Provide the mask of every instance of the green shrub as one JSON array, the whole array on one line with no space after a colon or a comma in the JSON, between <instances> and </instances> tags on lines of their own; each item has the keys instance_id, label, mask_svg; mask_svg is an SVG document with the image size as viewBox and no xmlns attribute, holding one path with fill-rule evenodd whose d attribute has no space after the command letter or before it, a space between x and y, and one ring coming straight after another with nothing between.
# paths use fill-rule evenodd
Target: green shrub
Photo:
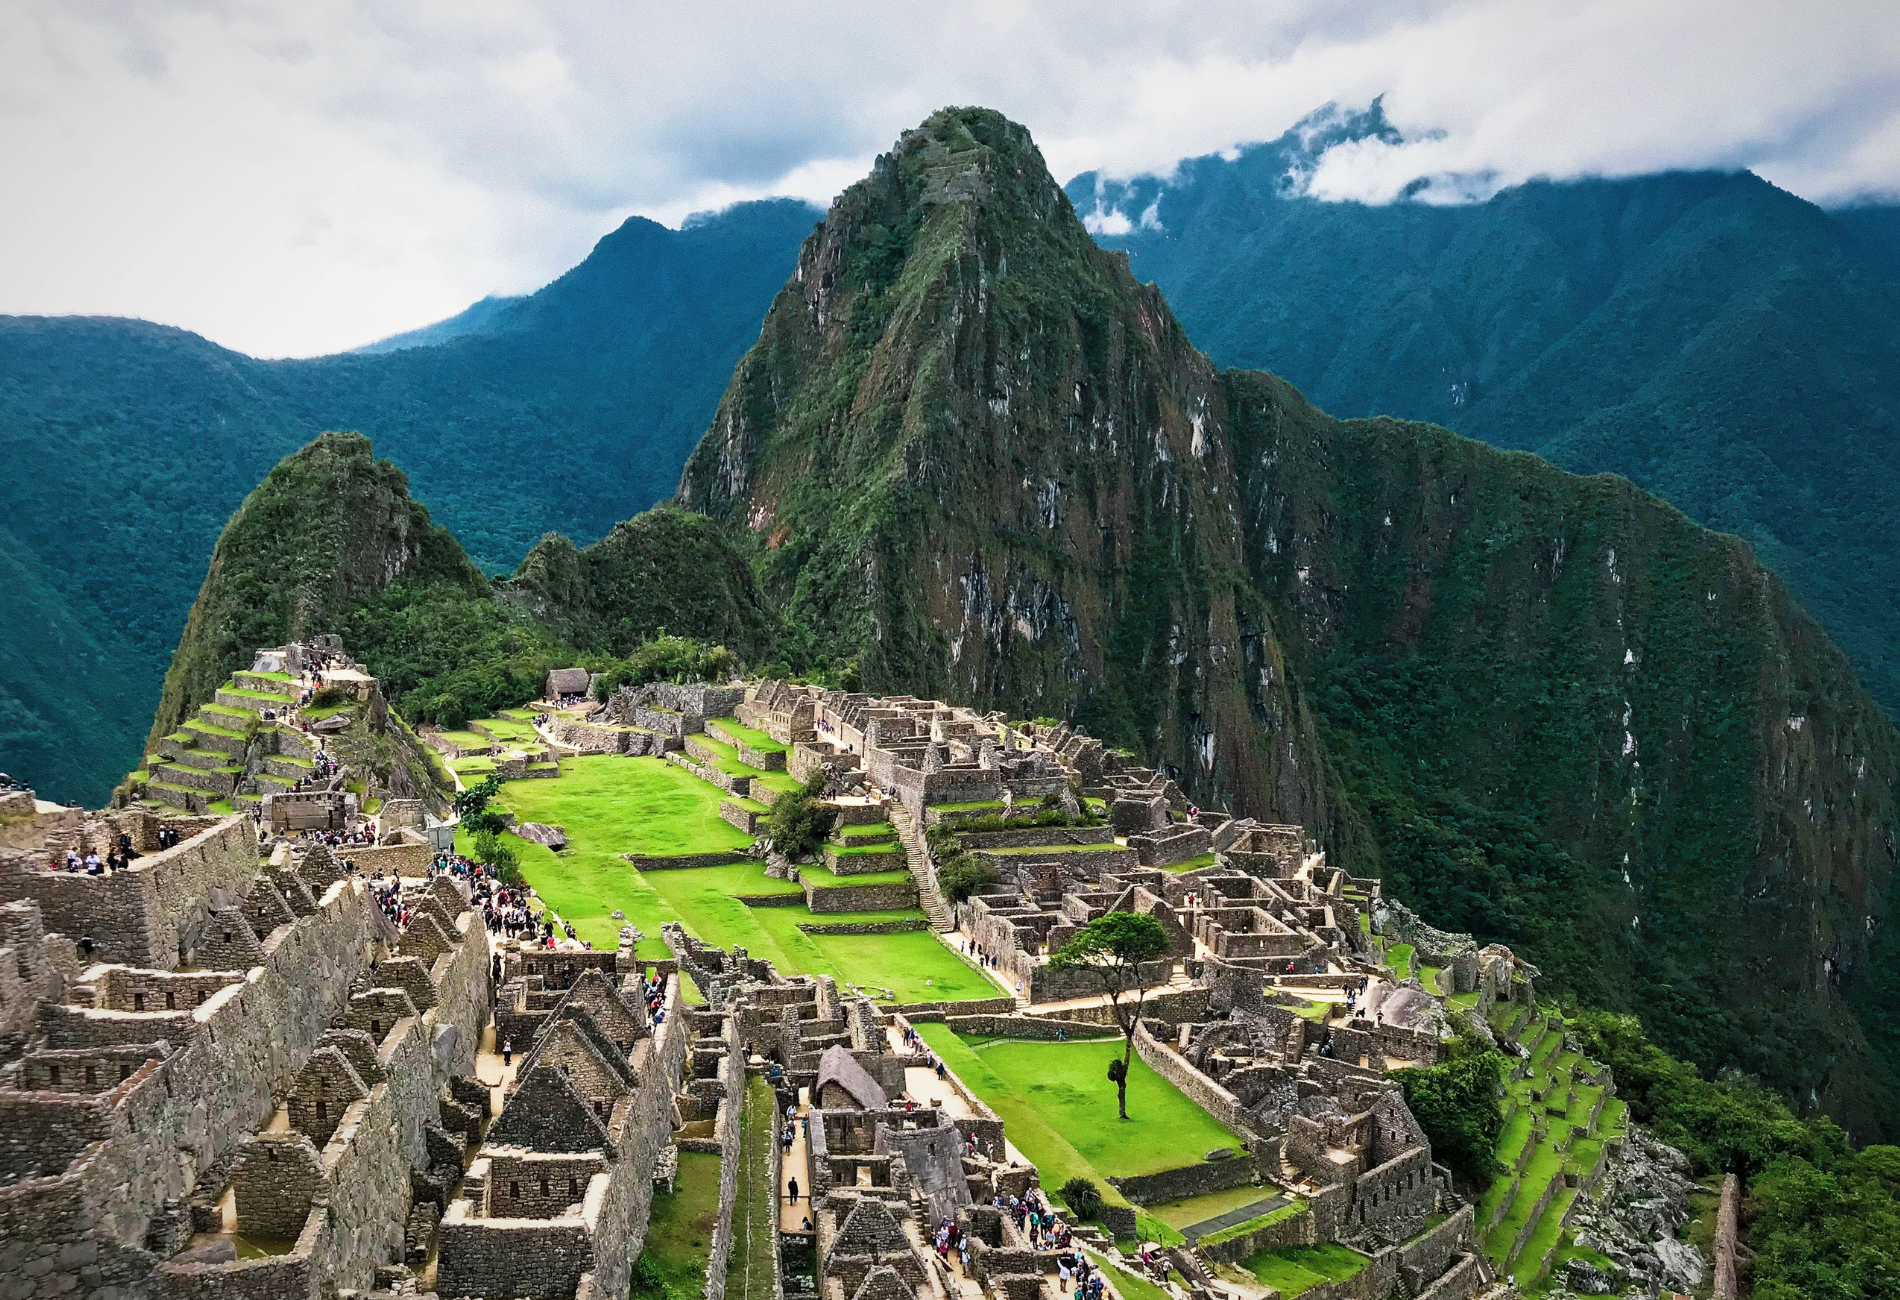
<instances>
[{"instance_id":1,"label":"green shrub","mask_svg":"<svg viewBox=\"0 0 1900 1300\"><path fill-rule=\"evenodd\" d=\"M994 866L971 855L960 853L940 863L937 872L938 886L953 905L966 900L982 886L999 882L1000 876Z\"/></svg>"},{"instance_id":2,"label":"green shrub","mask_svg":"<svg viewBox=\"0 0 1900 1300\"><path fill-rule=\"evenodd\" d=\"M1504 1128L1502 1076L1503 1057L1489 1049L1426 1068L1395 1071L1389 1076L1399 1084L1406 1101L1432 1145L1434 1157L1475 1187L1484 1187L1501 1166L1495 1152Z\"/></svg>"},{"instance_id":3,"label":"green shrub","mask_svg":"<svg viewBox=\"0 0 1900 1300\"><path fill-rule=\"evenodd\" d=\"M334 685L326 685L317 690L311 698L307 707L314 709L325 709L348 703L354 698L352 692L342 686Z\"/></svg>"},{"instance_id":4,"label":"green shrub","mask_svg":"<svg viewBox=\"0 0 1900 1300\"><path fill-rule=\"evenodd\" d=\"M1089 1179L1077 1175L1064 1182L1058 1190L1058 1194L1069 1209L1074 1218L1081 1221L1100 1220L1104 1206L1104 1200L1100 1189Z\"/></svg>"},{"instance_id":5,"label":"green shrub","mask_svg":"<svg viewBox=\"0 0 1900 1300\"><path fill-rule=\"evenodd\" d=\"M813 856L833 828L836 811L817 802L816 796L823 786L824 774L821 769L801 791L783 794L773 803L767 824L770 838L775 848L794 862Z\"/></svg>"}]
</instances>

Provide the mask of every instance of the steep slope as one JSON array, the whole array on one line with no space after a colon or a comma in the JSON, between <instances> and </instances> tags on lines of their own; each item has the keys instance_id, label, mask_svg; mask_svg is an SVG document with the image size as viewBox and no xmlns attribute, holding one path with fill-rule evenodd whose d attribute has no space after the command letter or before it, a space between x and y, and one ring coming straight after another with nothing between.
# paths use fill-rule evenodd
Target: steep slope
<instances>
[{"instance_id":1,"label":"steep slope","mask_svg":"<svg viewBox=\"0 0 1900 1300\"><path fill-rule=\"evenodd\" d=\"M1325 149L1344 140L1399 138L1376 106L1364 114L1324 110L1279 140L1224 157L1186 160L1171 179L1116 183L1078 176L1068 191L1140 277L1160 283L1195 341L1223 364L1272 368L1330 410L1434 420L1499 445L1533 450L1575 472L1621 472L1709 525L1742 535L1798 592L1891 712L1900 701L1900 503L1890 486L1900 465L1900 289L1892 208L1868 207L1830 215L1746 173L1701 172L1518 186L1476 206L1328 203L1304 197L1303 181Z\"/></svg>"},{"instance_id":2,"label":"steep slope","mask_svg":"<svg viewBox=\"0 0 1900 1300\"><path fill-rule=\"evenodd\" d=\"M681 479L681 503L715 517L751 549L766 592L820 651L858 656L866 684L1070 718L1174 771L1194 792L1253 814L1315 825L1349 869L1390 874L1439 921L1508 940L1547 966L1558 987L1644 1012L1664 1039L1707 1065L1744 1064L1804 1099L1818 1098L1864 1135L1889 1122L1893 965L1868 957L1889 942L1895 734L1840 655L1742 545L1614 478L1584 478L1423 425L1331 419L1271 375L1217 371L1190 344L1156 288L1136 284L1124 257L1096 247L1022 128L983 110L946 110L902 138L811 236Z\"/></svg>"},{"instance_id":3,"label":"steep slope","mask_svg":"<svg viewBox=\"0 0 1900 1300\"><path fill-rule=\"evenodd\" d=\"M169 670L147 750L206 702L236 669L249 666L253 650L336 629L359 604L399 583L416 588L441 588L454 599L485 599L489 583L447 531L431 522L428 510L409 498L405 476L392 464L374 459L370 441L357 433L326 433L277 465L247 497L223 529Z\"/></svg>"},{"instance_id":4,"label":"steep slope","mask_svg":"<svg viewBox=\"0 0 1900 1300\"><path fill-rule=\"evenodd\" d=\"M748 563L722 532L706 518L662 505L617 525L604 537L585 548L576 548L566 536L548 534L527 556L504 590L507 601L557 630L568 643L602 653L624 655L640 642L665 634L725 646L747 662L766 662L777 654L780 628L761 596Z\"/></svg>"},{"instance_id":5,"label":"steep slope","mask_svg":"<svg viewBox=\"0 0 1900 1300\"><path fill-rule=\"evenodd\" d=\"M151 739L170 734L261 648L314 633L337 632L409 720L454 725L538 698L549 669L577 665L603 671L661 632L724 646L744 661L766 660L777 648L778 621L762 602L746 560L710 521L668 507L644 512L585 549L553 533L542 539L512 579L491 582L409 491L406 476L359 434L329 432L284 458L245 499L219 537L167 676Z\"/></svg>"},{"instance_id":6,"label":"steep slope","mask_svg":"<svg viewBox=\"0 0 1900 1300\"><path fill-rule=\"evenodd\" d=\"M130 766L214 539L247 490L277 461L324 429L361 429L409 470L416 486L489 571L507 571L550 529L590 540L671 491L678 469L816 214L800 202L745 204L674 232L637 218L602 240L588 260L539 293L490 313L473 331L442 345L296 362L259 362L180 331L133 320L0 317L0 456L13 472L0 482L0 508L38 580L12 586L11 619L36 646L59 643L55 627L82 626L112 662L106 672L31 673L16 655L0 659L0 689L16 701L8 716L39 721L0 726L0 767L32 780L47 796L99 802ZM35 740L78 731L80 719L97 719L100 740Z\"/></svg>"}]
</instances>

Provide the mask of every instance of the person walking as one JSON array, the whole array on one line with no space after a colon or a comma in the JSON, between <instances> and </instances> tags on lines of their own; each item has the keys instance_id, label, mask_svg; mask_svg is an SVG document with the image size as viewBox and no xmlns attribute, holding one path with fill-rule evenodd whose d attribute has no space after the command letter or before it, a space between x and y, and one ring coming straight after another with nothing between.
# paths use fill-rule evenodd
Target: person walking
<instances>
[{"instance_id":1,"label":"person walking","mask_svg":"<svg viewBox=\"0 0 1900 1300\"><path fill-rule=\"evenodd\" d=\"M788 1201L795 1203L799 1200L799 1187L796 1176L787 1178Z\"/></svg>"},{"instance_id":2,"label":"person walking","mask_svg":"<svg viewBox=\"0 0 1900 1300\"><path fill-rule=\"evenodd\" d=\"M504 1067L512 1067L512 1058L513 1046L511 1037L506 1037L503 1042L502 1048L504 1059Z\"/></svg>"}]
</instances>

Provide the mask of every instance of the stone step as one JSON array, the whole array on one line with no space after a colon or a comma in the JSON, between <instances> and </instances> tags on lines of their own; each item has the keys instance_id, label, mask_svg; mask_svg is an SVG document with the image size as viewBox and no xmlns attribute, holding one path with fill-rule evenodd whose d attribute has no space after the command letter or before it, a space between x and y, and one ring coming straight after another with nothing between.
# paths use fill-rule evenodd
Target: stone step
<instances>
[{"instance_id":1,"label":"stone step","mask_svg":"<svg viewBox=\"0 0 1900 1300\"><path fill-rule=\"evenodd\" d=\"M204 791L213 799L227 798L235 787L239 774L224 771L202 769L168 761L152 774L155 781L161 781L169 785Z\"/></svg>"},{"instance_id":2,"label":"stone step","mask_svg":"<svg viewBox=\"0 0 1900 1300\"><path fill-rule=\"evenodd\" d=\"M221 687L216 691L215 702L227 708L241 710L260 715L268 710L280 712L288 707L288 698L284 696L250 692L239 688Z\"/></svg>"},{"instance_id":3,"label":"stone step","mask_svg":"<svg viewBox=\"0 0 1900 1300\"><path fill-rule=\"evenodd\" d=\"M145 788L147 798L162 804L196 814L202 814L212 801L206 797L206 792L174 785L166 781L154 778Z\"/></svg>"},{"instance_id":4,"label":"stone step","mask_svg":"<svg viewBox=\"0 0 1900 1300\"><path fill-rule=\"evenodd\" d=\"M294 684L284 675L270 675L241 671L233 674L230 683L234 687L263 694L278 695L289 701Z\"/></svg>"}]
</instances>

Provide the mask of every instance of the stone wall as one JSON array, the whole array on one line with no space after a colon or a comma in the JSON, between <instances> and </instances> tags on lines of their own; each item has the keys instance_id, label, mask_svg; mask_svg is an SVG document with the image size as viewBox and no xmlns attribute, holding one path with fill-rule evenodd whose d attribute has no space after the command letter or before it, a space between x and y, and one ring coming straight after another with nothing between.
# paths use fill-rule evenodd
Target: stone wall
<instances>
[{"instance_id":1,"label":"stone wall","mask_svg":"<svg viewBox=\"0 0 1900 1300\"><path fill-rule=\"evenodd\" d=\"M807 934L850 935L889 934L924 930L929 928L929 922L923 917L877 922L800 923L796 928ZM796 903L804 901L796 895L785 895Z\"/></svg>"},{"instance_id":2,"label":"stone wall","mask_svg":"<svg viewBox=\"0 0 1900 1300\"><path fill-rule=\"evenodd\" d=\"M946 1016L943 1021L960 1035L989 1038L997 1037L1034 1041L1055 1041L1059 1039L1099 1039L1119 1036L1119 1030L1114 1026L1048 1017L1013 1015L975 1015L971 1016Z\"/></svg>"},{"instance_id":3,"label":"stone wall","mask_svg":"<svg viewBox=\"0 0 1900 1300\"><path fill-rule=\"evenodd\" d=\"M0 1186L0 1258L18 1260L19 1300L61 1295L110 1300L149 1277L155 1260L144 1249L146 1227L166 1203L178 1201L262 1126L336 1016L348 1006L351 983L366 969L384 924L360 881L338 881L326 891L315 912L281 931L265 962L190 1011L139 1014L59 1007L46 1021L67 1041L168 1040L174 1049L169 1059L150 1061L123 1084L83 1103L96 1120L89 1128L68 1113L61 1126L87 1144L70 1152L71 1164ZM446 1062L437 1058L446 1025L439 1010L415 1022L383 1051L419 1062L393 1085L382 1083L372 1128L361 1136L363 1164L339 1163L336 1172L358 1205L388 1204L398 1248L408 1196L408 1154L427 1150L421 1127L435 1116L434 1094L446 1071L471 1060L479 1019L451 1036L467 1049ZM485 993L455 992L454 985L485 989L486 936L478 929L447 966L444 997L485 1010ZM239 1294L259 1270L246 1268L228 1275L217 1266L194 1266L165 1283L209 1295ZM325 1272L367 1286L371 1263L344 1243L314 1267L308 1286ZM22 1101L46 1095L0 1092L0 1132L30 1132L32 1115L19 1113ZM357 1150L356 1129L340 1125L325 1151ZM369 1248L381 1242L369 1223L350 1232ZM401 1153L401 1161L376 1153L378 1143ZM38 1257L51 1262L40 1270L28 1266ZM350 1205L336 1211L349 1224ZM67 1157L54 1142L45 1151Z\"/></svg>"},{"instance_id":4,"label":"stone wall","mask_svg":"<svg viewBox=\"0 0 1900 1300\"><path fill-rule=\"evenodd\" d=\"M1255 1158L1245 1153L1237 1153L1230 1158L1213 1162L1206 1160L1148 1174L1107 1180L1131 1201L1140 1206L1213 1193L1257 1182L1259 1177ZM1184 1158L1192 1153L1182 1152Z\"/></svg>"},{"instance_id":5,"label":"stone wall","mask_svg":"<svg viewBox=\"0 0 1900 1300\"><path fill-rule=\"evenodd\" d=\"M727 1051L719 1066L719 1080L725 1089L716 1111L714 1133L720 1156L720 1177L718 1210L707 1261L703 1300L724 1300L726 1267L733 1241L733 1220L737 1191L737 1178L741 1155L739 1138L746 1077L736 1016L725 1016L720 1037Z\"/></svg>"},{"instance_id":6,"label":"stone wall","mask_svg":"<svg viewBox=\"0 0 1900 1300\"><path fill-rule=\"evenodd\" d=\"M806 884L806 906L814 913L900 910L917 907L917 891L913 882L907 880L885 884L840 886L821 888Z\"/></svg>"},{"instance_id":7,"label":"stone wall","mask_svg":"<svg viewBox=\"0 0 1900 1300\"><path fill-rule=\"evenodd\" d=\"M1143 1061L1214 1118L1234 1131L1244 1135L1254 1133L1252 1118L1234 1095L1211 1079L1174 1051L1155 1040L1146 1026L1138 1026L1134 1038L1136 1051Z\"/></svg>"},{"instance_id":8,"label":"stone wall","mask_svg":"<svg viewBox=\"0 0 1900 1300\"><path fill-rule=\"evenodd\" d=\"M427 843L368 847L353 847L339 850L337 855L354 864L364 876L389 875L418 878L425 877L435 852Z\"/></svg>"},{"instance_id":9,"label":"stone wall","mask_svg":"<svg viewBox=\"0 0 1900 1300\"><path fill-rule=\"evenodd\" d=\"M99 876L46 870L38 855L0 854L0 903L33 898L39 905L45 929L73 937L88 936L94 940L93 961L116 962L156 969L171 969L179 965L181 950L192 946L208 899L224 904L246 894L260 862L251 818L238 814L175 846L137 859L128 870Z\"/></svg>"}]
</instances>

